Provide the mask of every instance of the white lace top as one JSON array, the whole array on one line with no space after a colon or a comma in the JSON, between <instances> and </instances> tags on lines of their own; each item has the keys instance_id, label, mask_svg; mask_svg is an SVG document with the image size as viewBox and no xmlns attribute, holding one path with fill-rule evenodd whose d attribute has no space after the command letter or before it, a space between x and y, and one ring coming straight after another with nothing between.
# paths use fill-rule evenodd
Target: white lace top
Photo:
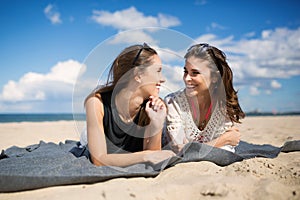
<instances>
[{"instance_id":1,"label":"white lace top","mask_svg":"<svg viewBox=\"0 0 300 200\"><path fill-rule=\"evenodd\" d=\"M193 118L188 100L185 93L184 89L182 89L165 97L165 101L167 105L168 109L168 113L166 121L166 131L167 137L164 139L168 138L173 144L184 144L188 142L197 141L205 143L217 138L233 125L233 123L225 117L220 108L218 102L212 111L210 119L204 129L200 130L195 123ZM234 152L234 147L227 145L221 148Z\"/></svg>"}]
</instances>

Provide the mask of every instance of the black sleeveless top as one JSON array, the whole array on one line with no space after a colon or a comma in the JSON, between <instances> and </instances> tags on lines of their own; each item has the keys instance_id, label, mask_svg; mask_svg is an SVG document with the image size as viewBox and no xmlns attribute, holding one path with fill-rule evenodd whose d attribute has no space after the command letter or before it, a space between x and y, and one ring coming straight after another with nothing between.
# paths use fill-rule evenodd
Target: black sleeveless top
<instances>
[{"instance_id":1,"label":"black sleeveless top","mask_svg":"<svg viewBox=\"0 0 300 200\"><path fill-rule=\"evenodd\" d=\"M104 108L104 115L103 120L104 132L106 137L107 151L109 153L135 152L142 151L143 149L144 133L145 127L138 126L137 124L140 114L140 110L134 119L132 123L126 123L121 120L117 111L114 101L112 101L112 91L107 91L109 92L104 92L100 93Z\"/></svg>"}]
</instances>

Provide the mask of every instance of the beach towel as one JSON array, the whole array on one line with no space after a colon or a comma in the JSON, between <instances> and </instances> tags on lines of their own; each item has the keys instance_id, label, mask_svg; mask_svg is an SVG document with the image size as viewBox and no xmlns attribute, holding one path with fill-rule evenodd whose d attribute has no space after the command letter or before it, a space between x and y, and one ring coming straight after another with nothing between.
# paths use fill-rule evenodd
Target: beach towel
<instances>
[{"instance_id":1,"label":"beach towel","mask_svg":"<svg viewBox=\"0 0 300 200\"><path fill-rule=\"evenodd\" d=\"M209 161L221 166L226 166L236 162L251 158L258 157L273 158L282 152L300 151L300 140L287 142L281 147L276 147L268 144L262 145L253 144L241 141L234 153L218 148L213 147L205 144L197 143L188 143L179 154L155 165L148 163L143 163L132 165L127 167L95 166L85 156L77 157L69 151L77 145L77 141L67 141L58 144L41 142L37 144L22 148L14 146L3 151L0 156L0 192L12 192L36 189L53 186L76 184L84 184L100 182L115 178L146 177L155 177L163 170L180 163L189 162Z\"/></svg>"}]
</instances>

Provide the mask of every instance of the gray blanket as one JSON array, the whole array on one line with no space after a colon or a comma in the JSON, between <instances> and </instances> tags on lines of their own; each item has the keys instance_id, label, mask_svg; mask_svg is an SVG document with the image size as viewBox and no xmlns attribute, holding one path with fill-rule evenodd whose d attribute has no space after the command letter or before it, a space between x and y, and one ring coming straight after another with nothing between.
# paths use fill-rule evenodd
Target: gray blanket
<instances>
[{"instance_id":1,"label":"gray blanket","mask_svg":"<svg viewBox=\"0 0 300 200\"><path fill-rule=\"evenodd\" d=\"M65 143L56 144L52 143L46 143L42 141L38 144L29 146L25 148L20 148L15 146L3 151L0 156L0 192L12 192L62 185L94 183L120 177L136 177L140 176L147 177L153 177L158 175L162 170L173 166L179 163L195 161L209 161L221 166L225 166L235 162L241 161L248 158L259 157L274 158L281 152L300 151L300 140L296 141L288 141L281 147L277 147L270 145L257 145L248 143L242 141L236 149L236 153L231 152L199 143L190 143L177 155L156 165L152 165L148 163L137 164L123 168L119 167L112 167L104 166L100 167L94 166L85 156L77 157L68 151L76 145L76 141L65 141Z\"/></svg>"}]
</instances>

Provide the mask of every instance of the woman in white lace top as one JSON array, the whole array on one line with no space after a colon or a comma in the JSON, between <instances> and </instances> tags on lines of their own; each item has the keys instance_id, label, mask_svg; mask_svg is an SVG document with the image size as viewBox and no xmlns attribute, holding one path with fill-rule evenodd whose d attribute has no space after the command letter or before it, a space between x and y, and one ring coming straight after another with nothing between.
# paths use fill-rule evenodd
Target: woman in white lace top
<instances>
[{"instance_id":1,"label":"woman in white lace top","mask_svg":"<svg viewBox=\"0 0 300 200\"><path fill-rule=\"evenodd\" d=\"M168 113L166 123L166 130L164 136L164 145L170 144L174 151L180 151L183 146L189 142L196 141L225 149L234 152L234 147L240 142L240 133L237 127L234 126L234 123L240 123L240 119L246 117L240 106L238 101L237 92L234 90L232 80L233 74L226 60L225 54L217 48L206 44L198 44L190 47L185 56L184 74L183 79L186 87L176 92L169 94L164 98L168 108Z\"/></svg>"}]
</instances>

